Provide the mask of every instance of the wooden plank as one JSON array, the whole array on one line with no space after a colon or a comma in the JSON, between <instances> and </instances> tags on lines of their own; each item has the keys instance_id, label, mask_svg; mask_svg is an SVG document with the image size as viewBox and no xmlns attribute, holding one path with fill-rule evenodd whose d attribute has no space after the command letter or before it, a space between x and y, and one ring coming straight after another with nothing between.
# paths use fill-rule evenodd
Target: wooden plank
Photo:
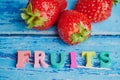
<instances>
[{"instance_id":1,"label":"wooden plank","mask_svg":"<svg viewBox=\"0 0 120 80\"><path fill-rule=\"evenodd\" d=\"M83 50L94 50L98 52L103 51L112 51L110 52L114 51L112 52L116 51L120 51L119 48L120 44L119 46L120 40L120 36L91 36L88 40L83 43L73 46L68 46L70 45L64 44L64 43L59 37L53 36L55 37L49 36L44 36L46 37L40 36L22 36L24 37L20 36L21 37L17 36L8 36L10 37L5 36L1 36L0 39L0 46L1 44L0 49L1 49L6 52L8 52L8 53L13 51L16 50L27 49L34 50L41 49L45 51L49 51L46 49L51 49L50 52L51 50L55 51L63 49L61 50L63 50L65 46L66 48L66 50L77 50L77 49L82 51ZM53 45L50 44L52 43Z\"/></svg>"},{"instance_id":2,"label":"wooden plank","mask_svg":"<svg viewBox=\"0 0 120 80\"><path fill-rule=\"evenodd\" d=\"M66 44L57 37L55 35L54 37L50 36L28 36L24 37L20 36L1 36L0 39L0 80L20 80L24 79L27 80L33 79L54 80L77 80L81 79L86 80L89 78L91 79L104 80L102 79L109 80L119 80L120 76L120 57L119 59L120 53L119 55L120 49L120 36L92 36L90 39L83 43L75 46L70 46ZM78 65L83 66L85 65L85 59L79 55L83 51L93 51L97 52L97 55L101 52L105 51L109 52L112 59L112 65L113 65L110 70L106 70L98 69L97 68L99 68L99 61L97 56L93 59L93 63L95 68L97 69L90 69L84 68L72 69L67 66L68 65L70 64L69 56L69 52L72 52L70 51L75 51L77 54L77 61ZM40 50L45 51L46 55L46 61L49 65L50 63L48 56L49 58L50 53L56 53L57 56L58 54L59 53L64 52L66 55L66 63L64 67L64 68L59 69L55 69L50 67L46 69L41 68L37 69L34 69L33 66L33 61L34 63L33 57L33 51L35 50ZM26 64L25 68L23 69L19 69L15 68L16 60L17 56L16 55L17 50L30 50L32 53L31 57L30 58L30 62ZM6 74L7 72L7 76ZM13 77L14 76L16 77ZM21 78L22 76L22 79Z\"/></svg>"},{"instance_id":3,"label":"wooden plank","mask_svg":"<svg viewBox=\"0 0 120 80\"><path fill-rule=\"evenodd\" d=\"M109 75L105 74L107 75L103 75L102 72L100 75L96 74L93 73L93 74L88 73L87 71L83 69L84 70L80 69L82 70L76 69L61 69L57 70L59 69L54 70L49 68L48 72L46 68L46 70L44 69L33 70L32 69L28 71L27 69L20 70L16 69L0 69L0 80L14 80L12 79L17 80L24 80L22 79L27 80L37 80L35 79L39 80L43 79L41 80L82 80L80 79L84 80L82 79L86 80L90 79L90 80L94 79L93 80L97 79L98 80L105 80L103 79L108 80L119 80L120 78L120 76L116 74L114 75L109 74L111 75ZM44 70L45 72L41 72L41 70L43 71ZM6 71L6 73L3 72ZM82 73L86 72L85 73L85 74ZM91 71L93 71L92 69ZM6 74L7 72L7 76Z\"/></svg>"},{"instance_id":4,"label":"wooden plank","mask_svg":"<svg viewBox=\"0 0 120 80\"><path fill-rule=\"evenodd\" d=\"M57 34L56 31L56 26L53 27L46 31L30 30L26 29L25 24L21 19L20 17L20 13L21 13L19 9L26 6L27 2L27 0L0 0L0 15L3 15L1 16L0 17L0 33L3 34ZM92 26L92 35L120 35L120 26L119 28L120 20L120 4L118 5L113 7L113 9L112 14L110 18L103 22L97 23L96 24L92 24L93 28ZM72 9L76 1L77 0L66 0L68 1L68 5L67 9Z\"/></svg>"},{"instance_id":5,"label":"wooden plank","mask_svg":"<svg viewBox=\"0 0 120 80\"><path fill-rule=\"evenodd\" d=\"M120 26L119 28L120 20L120 5L114 6L113 9L111 17L107 20L103 22L95 24L91 24L93 25L92 34L94 36L90 37L90 39L83 43L75 46L70 46L66 44L56 36L56 26L53 27L46 31L29 30L25 28L26 25L22 21L19 15L21 12L18 10L23 7L27 4L27 0L0 0L0 16L1 14L0 18L0 80L37 80L66 80L86 80L91 79L96 80L94 79L101 80L119 80L120 78L120 57L119 59L120 53ZM64 52L66 55L66 63L64 67L64 68L59 69L55 69L50 67L46 69L41 68L37 69L34 69L33 66L34 59L33 58L33 51L35 50L40 50L45 51L46 55L46 61L49 65L50 64L49 57L50 53L56 53L57 56L58 54L59 53ZM85 65L85 59L79 55L83 51L93 51L97 52L97 56L96 56L93 60L93 64L95 68L91 69L87 68L82 68L72 69L67 66L70 64L69 53L69 52L74 51L77 53L77 61L78 65L83 66ZM30 62L26 64L24 69L19 69L15 68L17 56L16 54L17 50L30 50L32 53L30 58ZM110 70L102 69L99 68L99 62L98 57L97 57L100 52L105 52L103 51L109 52L112 60L112 65L113 65ZM74 4L75 4L76 0L67 0L69 4L67 8L68 9L72 9ZM105 35L103 36L96 36L97 35ZM115 36L110 36L110 35L114 35ZM12 36L7 36L10 35Z\"/></svg>"}]
</instances>

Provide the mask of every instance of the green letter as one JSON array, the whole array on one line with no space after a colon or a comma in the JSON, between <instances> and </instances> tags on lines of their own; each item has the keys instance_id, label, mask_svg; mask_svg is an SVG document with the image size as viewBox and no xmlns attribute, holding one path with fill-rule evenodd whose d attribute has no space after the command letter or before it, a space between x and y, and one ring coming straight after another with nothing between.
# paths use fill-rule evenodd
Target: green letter
<instances>
[{"instance_id":1,"label":"green letter","mask_svg":"<svg viewBox=\"0 0 120 80\"><path fill-rule=\"evenodd\" d=\"M57 61L55 59L55 54L53 52L50 56L51 63L52 67L56 68L60 68L64 67L65 61L65 54L63 53L60 54L60 62L58 64Z\"/></svg>"},{"instance_id":2,"label":"green letter","mask_svg":"<svg viewBox=\"0 0 120 80\"><path fill-rule=\"evenodd\" d=\"M99 54L100 63L100 67L105 68L109 68L111 65L111 59L109 57L109 53L107 52L101 52L103 53Z\"/></svg>"}]
</instances>

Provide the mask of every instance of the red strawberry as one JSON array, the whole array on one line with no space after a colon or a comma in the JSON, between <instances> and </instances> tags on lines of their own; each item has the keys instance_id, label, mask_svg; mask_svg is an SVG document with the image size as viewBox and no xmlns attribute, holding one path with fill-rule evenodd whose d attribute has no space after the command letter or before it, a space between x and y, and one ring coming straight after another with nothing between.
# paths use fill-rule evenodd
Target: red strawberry
<instances>
[{"instance_id":1,"label":"red strawberry","mask_svg":"<svg viewBox=\"0 0 120 80\"><path fill-rule=\"evenodd\" d=\"M65 0L55 0L59 3L60 11L63 11L67 6L67 1Z\"/></svg>"},{"instance_id":2,"label":"red strawberry","mask_svg":"<svg viewBox=\"0 0 120 80\"><path fill-rule=\"evenodd\" d=\"M74 9L86 15L91 21L92 22L99 22L107 19L111 14L113 4L113 0L78 0L76 6L75 4L75 8Z\"/></svg>"},{"instance_id":3,"label":"red strawberry","mask_svg":"<svg viewBox=\"0 0 120 80\"><path fill-rule=\"evenodd\" d=\"M21 15L22 19L25 20L26 24L27 22L28 28L34 28L40 30L45 30L51 27L55 22L59 14L59 9L58 2L57 2L54 0L29 0L28 4L26 9L22 9L23 13Z\"/></svg>"},{"instance_id":4,"label":"red strawberry","mask_svg":"<svg viewBox=\"0 0 120 80\"><path fill-rule=\"evenodd\" d=\"M77 44L82 42L86 40L87 40L90 35L91 30L91 26L90 22L83 14L73 10L67 10L62 13L58 22L58 32L62 40L67 43L71 45Z\"/></svg>"}]
</instances>

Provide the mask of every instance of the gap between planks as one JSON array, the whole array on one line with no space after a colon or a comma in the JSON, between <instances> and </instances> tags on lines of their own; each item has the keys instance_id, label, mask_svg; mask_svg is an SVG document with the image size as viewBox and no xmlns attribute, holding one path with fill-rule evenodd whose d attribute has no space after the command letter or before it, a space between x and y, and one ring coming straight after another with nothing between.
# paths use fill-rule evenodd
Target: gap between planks
<instances>
[{"instance_id":1,"label":"gap between planks","mask_svg":"<svg viewBox=\"0 0 120 80\"><path fill-rule=\"evenodd\" d=\"M56 32L52 31L42 31L40 32L0 32L0 36L58 36L58 34ZM120 32L101 32L95 33L97 32L92 32L91 35L94 36L120 36Z\"/></svg>"}]
</instances>

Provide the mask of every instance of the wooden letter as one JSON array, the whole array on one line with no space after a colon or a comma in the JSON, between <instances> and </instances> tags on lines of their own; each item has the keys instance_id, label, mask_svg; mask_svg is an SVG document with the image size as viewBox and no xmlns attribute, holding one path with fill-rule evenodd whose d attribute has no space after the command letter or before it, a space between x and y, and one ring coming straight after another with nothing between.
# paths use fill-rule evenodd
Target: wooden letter
<instances>
[{"instance_id":1,"label":"wooden letter","mask_svg":"<svg viewBox=\"0 0 120 80\"><path fill-rule=\"evenodd\" d=\"M41 51L35 51L34 54L34 68L39 68L41 63L41 66L45 67L43 68L48 68L49 65L44 61L45 59L45 53Z\"/></svg>"},{"instance_id":2,"label":"wooden letter","mask_svg":"<svg viewBox=\"0 0 120 80\"><path fill-rule=\"evenodd\" d=\"M57 61L55 59L55 54L53 52L50 56L51 64L53 68L60 68L64 67L65 61L65 54L63 53L60 54L60 62L58 64Z\"/></svg>"},{"instance_id":3,"label":"wooden letter","mask_svg":"<svg viewBox=\"0 0 120 80\"><path fill-rule=\"evenodd\" d=\"M86 67L92 67L93 66L92 63L92 59L91 58L97 55L96 54L95 52L82 52L82 56L85 56L86 58Z\"/></svg>"},{"instance_id":4,"label":"wooden letter","mask_svg":"<svg viewBox=\"0 0 120 80\"><path fill-rule=\"evenodd\" d=\"M24 63L25 63L29 62L30 52L31 51L18 51L17 53L18 57L16 67L19 68L24 68Z\"/></svg>"},{"instance_id":5,"label":"wooden letter","mask_svg":"<svg viewBox=\"0 0 120 80\"><path fill-rule=\"evenodd\" d=\"M109 53L107 52L101 52L103 53L99 54L100 63L100 67L103 68L109 68L111 65L111 59L109 57Z\"/></svg>"},{"instance_id":6,"label":"wooden letter","mask_svg":"<svg viewBox=\"0 0 120 80\"><path fill-rule=\"evenodd\" d=\"M70 56L71 62L70 68L77 68L76 56L76 52L70 52Z\"/></svg>"}]
</instances>

